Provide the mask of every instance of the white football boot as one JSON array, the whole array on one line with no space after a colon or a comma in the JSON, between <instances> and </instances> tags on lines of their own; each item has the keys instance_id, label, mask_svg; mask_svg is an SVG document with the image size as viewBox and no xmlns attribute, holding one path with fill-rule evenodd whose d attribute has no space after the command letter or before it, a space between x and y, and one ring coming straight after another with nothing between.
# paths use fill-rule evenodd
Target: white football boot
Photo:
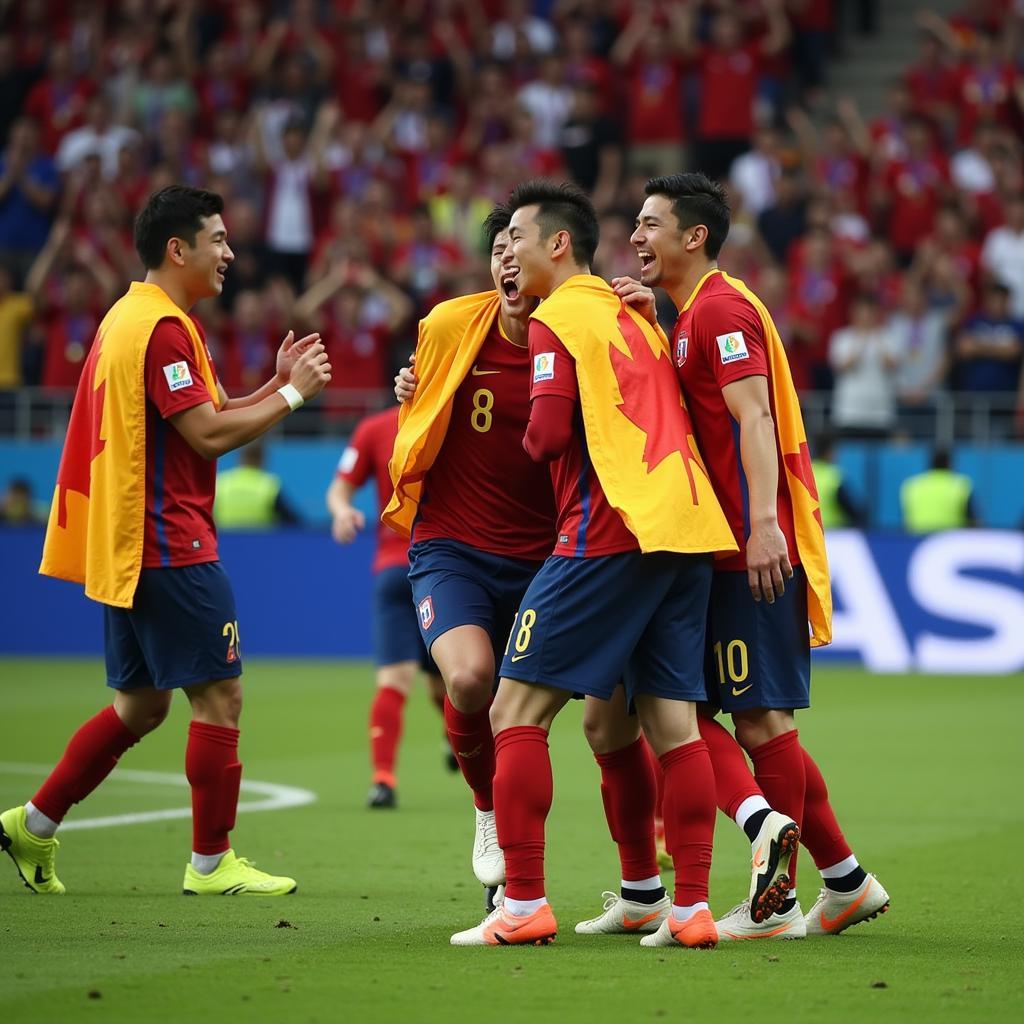
<instances>
[{"instance_id":1,"label":"white football boot","mask_svg":"<svg viewBox=\"0 0 1024 1024\"><path fill-rule=\"evenodd\" d=\"M602 914L597 917L577 923L574 930L578 934L643 934L656 932L671 909L671 901L667 893L657 903L649 904L639 903L623 899L619 894L606 890L602 895L604 901Z\"/></svg>"}]
</instances>

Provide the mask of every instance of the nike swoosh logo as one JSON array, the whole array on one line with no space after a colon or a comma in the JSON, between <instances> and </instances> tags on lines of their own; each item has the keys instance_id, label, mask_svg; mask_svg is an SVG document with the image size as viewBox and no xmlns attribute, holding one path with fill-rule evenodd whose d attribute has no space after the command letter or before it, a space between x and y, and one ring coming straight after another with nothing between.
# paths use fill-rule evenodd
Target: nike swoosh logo
<instances>
[{"instance_id":1,"label":"nike swoosh logo","mask_svg":"<svg viewBox=\"0 0 1024 1024\"><path fill-rule=\"evenodd\" d=\"M769 938L783 933L793 928L793 922L789 922L766 932L761 931L754 935L743 935L730 932L724 933L734 940L746 940L760 938Z\"/></svg>"},{"instance_id":2,"label":"nike swoosh logo","mask_svg":"<svg viewBox=\"0 0 1024 1024\"><path fill-rule=\"evenodd\" d=\"M46 885L50 880L44 876L41 866L37 865L35 869L34 878L35 885Z\"/></svg>"},{"instance_id":3,"label":"nike swoosh logo","mask_svg":"<svg viewBox=\"0 0 1024 1024\"><path fill-rule=\"evenodd\" d=\"M627 914L623 913L623 924L626 929L636 929L654 920L659 916L659 912L656 911L636 919L630 918Z\"/></svg>"},{"instance_id":4,"label":"nike swoosh logo","mask_svg":"<svg viewBox=\"0 0 1024 1024\"><path fill-rule=\"evenodd\" d=\"M482 749L482 743L479 744L473 749L469 751L458 751L458 756L462 758L471 758L480 754Z\"/></svg>"},{"instance_id":5,"label":"nike swoosh logo","mask_svg":"<svg viewBox=\"0 0 1024 1024\"><path fill-rule=\"evenodd\" d=\"M763 848L759 848L754 855L752 859L753 866L755 870L759 870L764 867L766 861L763 855Z\"/></svg>"},{"instance_id":6,"label":"nike swoosh logo","mask_svg":"<svg viewBox=\"0 0 1024 1024\"><path fill-rule=\"evenodd\" d=\"M515 663L526 658L531 656L535 652L531 652L526 654L516 655L511 656L511 662Z\"/></svg>"},{"instance_id":7,"label":"nike swoosh logo","mask_svg":"<svg viewBox=\"0 0 1024 1024\"><path fill-rule=\"evenodd\" d=\"M834 919L829 919L822 910L820 917L823 928L827 931L831 931L853 914L864 900L871 889L873 883L869 883L861 894L856 900Z\"/></svg>"},{"instance_id":8,"label":"nike swoosh logo","mask_svg":"<svg viewBox=\"0 0 1024 1024\"><path fill-rule=\"evenodd\" d=\"M749 684L749 685L741 689L737 689L736 686L732 687L732 694L737 697L741 695L751 689L753 684Z\"/></svg>"},{"instance_id":9,"label":"nike swoosh logo","mask_svg":"<svg viewBox=\"0 0 1024 1024\"><path fill-rule=\"evenodd\" d=\"M500 370L479 370L475 364L471 371L471 376L491 375L500 373Z\"/></svg>"}]
</instances>

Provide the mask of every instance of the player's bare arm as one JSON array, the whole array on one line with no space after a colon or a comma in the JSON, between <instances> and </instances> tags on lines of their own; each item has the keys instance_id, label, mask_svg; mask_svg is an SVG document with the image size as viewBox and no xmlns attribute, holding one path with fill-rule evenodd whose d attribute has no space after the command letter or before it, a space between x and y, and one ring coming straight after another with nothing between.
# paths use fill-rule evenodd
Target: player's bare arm
<instances>
[{"instance_id":1,"label":"player's bare arm","mask_svg":"<svg viewBox=\"0 0 1024 1024\"><path fill-rule=\"evenodd\" d=\"M311 346L321 340L318 333L309 334L296 341L294 331L289 331L278 350L276 358L275 376L256 391L247 396L235 398L229 398L220 386L221 411L242 408L258 404L290 381L291 373L299 356Z\"/></svg>"},{"instance_id":2,"label":"player's bare arm","mask_svg":"<svg viewBox=\"0 0 1024 1024\"><path fill-rule=\"evenodd\" d=\"M275 390L256 404L218 411L210 401L171 416L169 420L194 450L204 458L214 459L259 437L292 411L288 400ZM315 397L331 379L331 367L323 345L317 342L310 345L296 360L291 370L288 382L305 401Z\"/></svg>"},{"instance_id":3,"label":"player's bare arm","mask_svg":"<svg viewBox=\"0 0 1024 1024\"><path fill-rule=\"evenodd\" d=\"M769 604L784 593L785 581L793 576L786 539L779 525L777 515L778 476L777 438L769 398L767 377L755 375L727 384L721 391L730 413L740 426L740 456L748 487L750 531L746 551L749 585L755 600L765 599Z\"/></svg>"},{"instance_id":4,"label":"player's bare arm","mask_svg":"<svg viewBox=\"0 0 1024 1024\"><path fill-rule=\"evenodd\" d=\"M326 503L332 517L332 536L339 544L350 544L365 526L365 517L363 512L353 506L352 501L355 489L351 483L336 476L327 490Z\"/></svg>"}]
</instances>

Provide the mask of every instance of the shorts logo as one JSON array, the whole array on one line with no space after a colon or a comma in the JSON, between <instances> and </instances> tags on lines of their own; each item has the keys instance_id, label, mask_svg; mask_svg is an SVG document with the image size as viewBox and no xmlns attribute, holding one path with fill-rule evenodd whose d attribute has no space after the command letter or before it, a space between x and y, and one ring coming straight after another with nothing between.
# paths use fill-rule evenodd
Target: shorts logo
<instances>
[{"instance_id":1,"label":"shorts logo","mask_svg":"<svg viewBox=\"0 0 1024 1024\"><path fill-rule=\"evenodd\" d=\"M555 352L549 352L547 353L538 353L534 358L534 365L533 384L554 379Z\"/></svg>"},{"instance_id":2,"label":"shorts logo","mask_svg":"<svg viewBox=\"0 0 1024 1024\"><path fill-rule=\"evenodd\" d=\"M676 339L675 354L675 360L677 367L682 367L686 361L688 349L688 336L685 331L681 331Z\"/></svg>"},{"instance_id":3,"label":"shorts logo","mask_svg":"<svg viewBox=\"0 0 1024 1024\"><path fill-rule=\"evenodd\" d=\"M568 544L570 539L568 534L560 534L558 538L558 543L563 544Z\"/></svg>"},{"instance_id":4,"label":"shorts logo","mask_svg":"<svg viewBox=\"0 0 1024 1024\"><path fill-rule=\"evenodd\" d=\"M225 660L229 664L237 661L240 655L238 625L237 621L227 621L223 627L222 634L227 639L228 643Z\"/></svg>"},{"instance_id":5,"label":"shorts logo","mask_svg":"<svg viewBox=\"0 0 1024 1024\"><path fill-rule=\"evenodd\" d=\"M715 336L720 352L721 363L727 364L737 360L750 358L742 332L738 331L727 334Z\"/></svg>"},{"instance_id":6,"label":"shorts logo","mask_svg":"<svg viewBox=\"0 0 1024 1024\"><path fill-rule=\"evenodd\" d=\"M418 605L418 614L422 630L428 630L434 621L435 615L432 597L428 595Z\"/></svg>"},{"instance_id":7,"label":"shorts logo","mask_svg":"<svg viewBox=\"0 0 1024 1024\"><path fill-rule=\"evenodd\" d=\"M193 381L187 362L182 361L163 366L163 370L169 390L173 392L192 385Z\"/></svg>"}]
</instances>

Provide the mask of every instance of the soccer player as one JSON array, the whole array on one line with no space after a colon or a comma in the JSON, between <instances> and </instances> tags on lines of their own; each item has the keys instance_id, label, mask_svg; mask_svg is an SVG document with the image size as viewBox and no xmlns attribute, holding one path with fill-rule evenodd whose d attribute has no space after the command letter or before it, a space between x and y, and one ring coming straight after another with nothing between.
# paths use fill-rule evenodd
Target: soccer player
<instances>
[{"instance_id":1,"label":"soccer player","mask_svg":"<svg viewBox=\"0 0 1024 1024\"><path fill-rule=\"evenodd\" d=\"M376 665L376 693L371 706L369 725L372 769L372 785L366 802L369 808L394 808L397 803L396 753L402 735L404 706L419 667L426 673L431 695L443 713L444 685L421 640L409 579L408 541L384 525L378 524L374 562L374 641ZM366 417L357 426L338 464L337 471L327 491L326 502L332 517L332 535L339 544L350 544L365 525L364 514L351 503L355 493L372 476L375 481L379 506L382 510L391 498L393 489L388 469L398 428L399 410L397 406Z\"/></svg>"},{"instance_id":2,"label":"soccer player","mask_svg":"<svg viewBox=\"0 0 1024 1024\"><path fill-rule=\"evenodd\" d=\"M475 876L490 889L504 883L504 859L496 837L492 791L494 748L489 715L498 661L522 595L554 542L554 499L546 467L534 463L522 448L522 438L529 415L529 356L527 350L527 323L537 300L522 295L500 263L508 244L509 213L499 205L485 221L494 290L440 302L420 324L416 355L416 398L404 407L390 469L396 492L382 517L385 524L411 539L409 572L422 637L444 680L447 692L444 711L449 741L474 800L476 823L472 860Z\"/></svg>"},{"instance_id":3,"label":"soccer player","mask_svg":"<svg viewBox=\"0 0 1024 1024\"><path fill-rule=\"evenodd\" d=\"M193 807L193 853L184 875L184 893L278 895L296 891L295 880L263 873L230 849L242 771L237 751L242 700L239 630L231 586L218 559L213 507L217 456L254 440L323 388L330 378L330 363L315 333L295 342L291 331L278 351L275 378L244 399L228 399L219 383L199 324L188 315L196 301L218 295L233 257L222 218L223 199L212 192L172 185L153 194L135 223L135 246L147 271L145 282L135 282L103 319L78 386L58 475L40 572L84 584L87 596L103 604L107 682L114 691L113 704L82 725L72 737L60 762L28 803L0 814L0 846L11 856L26 887L38 893L65 893L55 871L56 831L69 809L101 785L123 753L165 720L175 689L183 689L193 711L184 761Z\"/></svg>"},{"instance_id":4,"label":"soccer player","mask_svg":"<svg viewBox=\"0 0 1024 1024\"><path fill-rule=\"evenodd\" d=\"M722 939L801 936L837 932L886 910L890 898L877 879L861 868L837 823L820 770L799 741L794 711L809 706L810 648L831 640L831 602L826 554L806 438L785 352L769 311L742 282L718 270L717 257L729 230L730 214L723 188L699 172L651 179L632 239L641 261L640 283L625 278L614 282L618 293L637 301L637 288L661 286L680 309L672 340L673 358L712 483L729 520L739 552L716 562L710 609L707 672L710 703L733 715L737 740L753 761L755 779L769 804L797 820L805 843L825 882L812 910L804 917L797 902L795 862L791 866L792 892L777 913L757 921L743 903L717 924ZM716 723L708 723L719 782L720 806L750 833L749 795L758 789L742 782L747 764ZM653 293L641 310L654 318Z\"/></svg>"},{"instance_id":5,"label":"soccer player","mask_svg":"<svg viewBox=\"0 0 1024 1024\"><path fill-rule=\"evenodd\" d=\"M664 336L624 305L606 282L589 274L598 240L597 216L587 195L574 186L529 180L511 194L510 246L503 258L503 276L512 273L520 294L542 298L529 323L532 366L531 415L523 446L540 465L549 463L558 506L557 543L524 595L505 650L499 687L491 710L496 752L494 791L498 837L506 859L505 897L479 926L451 936L452 945L547 944L558 931L544 888L544 828L553 793L547 733L555 716L575 692L608 700L622 681L664 770L667 843L676 867L676 891L670 914L641 944L713 948L718 936L706 899L715 811L714 780L707 748L697 733L695 701L703 698L702 662L712 568L710 552L737 548L696 453Z\"/></svg>"}]
</instances>

